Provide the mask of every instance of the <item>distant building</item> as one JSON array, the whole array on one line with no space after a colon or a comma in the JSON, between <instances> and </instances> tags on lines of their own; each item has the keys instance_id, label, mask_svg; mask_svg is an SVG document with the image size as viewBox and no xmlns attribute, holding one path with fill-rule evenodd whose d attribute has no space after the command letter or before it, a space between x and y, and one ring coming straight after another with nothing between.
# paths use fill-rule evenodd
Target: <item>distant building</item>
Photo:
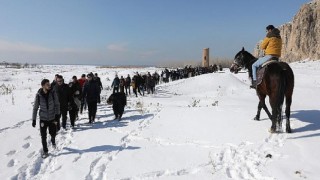
<instances>
[{"instance_id":1,"label":"distant building","mask_svg":"<svg viewBox=\"0 0 320 180\"><path fill-rule=\"evenodd\" d=\"M204 48L203 50L202 63L202 67L209 67L209 48Z\"/></svg>"},{"instance_id":2,"label":"distant building","mask_svg":"<svg viewBox=\"0 0 320 180\"><path fill-rule=\"evenodd\" d=\"M256 47L254 49L253 55L258 58L258 57L262 57L264 55L264 51L262 50L260 46L262 42L262 40L260 40L256 45Z\"/></svg>"}]
</instances>

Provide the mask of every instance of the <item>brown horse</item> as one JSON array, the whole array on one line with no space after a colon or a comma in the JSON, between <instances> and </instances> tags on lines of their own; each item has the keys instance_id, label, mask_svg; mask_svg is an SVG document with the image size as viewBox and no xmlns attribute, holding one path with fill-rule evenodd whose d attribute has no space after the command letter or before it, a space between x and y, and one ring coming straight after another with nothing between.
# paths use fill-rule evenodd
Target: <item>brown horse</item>
<instances>
[{"instance_id":1,"label":"brown horse","mask_svg":"<svg viewBox=\"0 0 320 180\"><path fill-rule=\"evenodd\" d=\"M260 113L262 108L265 110L272 122L272 125L270 131L272 133L276 132L277 122L280 129L281 128L282 118L282 107L284 100L284 96L286 99L286 107L285 111L286 117L286 132L291 133L292 131L290 125L290 108L292 101L292 97L294 85L294 75L292 70L288 64L284 62L275 62L277 63L272 63L267 66L261 83L257 86L256 91L260 101L259 101L257 114L254 119L259 121L260 117ZM243 49L236 54L234 62L230 68L230 71L236 73L242 68L247 68L249 72L249 76L252 80L252 64L258 59ZM272 111L271 115L265 103L266 96L269 96L269 100Z\"/></svg>"}]
</instances>

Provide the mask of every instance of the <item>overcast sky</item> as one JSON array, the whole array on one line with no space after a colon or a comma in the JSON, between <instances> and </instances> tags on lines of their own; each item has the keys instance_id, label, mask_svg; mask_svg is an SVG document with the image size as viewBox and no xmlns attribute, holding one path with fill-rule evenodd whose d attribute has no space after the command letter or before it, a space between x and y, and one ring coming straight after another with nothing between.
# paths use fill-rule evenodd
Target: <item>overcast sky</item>
<instances>
[{"instance_id":1,"label":"overcast sky","mask_svg":"<svg viewBox=\"0 0 320 180\"><path fill-rule=\"evenodd\" d=\"M210 56L232 58L244 46L248 51L252 51L256 43L265 36L265 27L270 24L278 26L291 21L293 17L298 11L301 5L310 1L306 0L177 0L55 0L2 0L0 4L0 61L54 64L81 64L126 65L156 65L162 62L200 60L203 48L210 47Z\"/></svg>"}]
</instances>

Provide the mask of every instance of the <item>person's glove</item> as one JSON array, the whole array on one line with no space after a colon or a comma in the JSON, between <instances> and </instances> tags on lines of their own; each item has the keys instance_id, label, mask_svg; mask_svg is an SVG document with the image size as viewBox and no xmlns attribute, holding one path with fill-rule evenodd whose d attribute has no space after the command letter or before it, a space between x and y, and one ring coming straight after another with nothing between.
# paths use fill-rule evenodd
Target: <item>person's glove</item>
<instances>
[{"instance_id":1,"label":"person's glove","mask_svg":"<svg viewBox=\"0 0 320 180\"><path fill-rule=\"evenodd\" d=\"M36 120L33 120L32 123L32 127L35 127L36 125Z\"/></svg>"}]
</instances>

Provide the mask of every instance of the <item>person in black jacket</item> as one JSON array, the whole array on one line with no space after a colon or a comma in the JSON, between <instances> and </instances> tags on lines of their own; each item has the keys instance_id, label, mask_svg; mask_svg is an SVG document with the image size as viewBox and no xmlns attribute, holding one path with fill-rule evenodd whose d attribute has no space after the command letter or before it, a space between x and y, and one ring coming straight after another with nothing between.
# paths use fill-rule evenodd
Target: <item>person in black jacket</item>
<instances>
[{"instance_id":1,"label":"person in black jacket","mask_svg":"<svg viewBox=\"0 0 320 180\"><path fill-rule=\"evenodd\" d=\"M81 104L81 87L79 82L78 81L76 76L73 76L72 80L73 81L69 83L70 91L70 92L72 96L73 101L71 103L71 110L69 110L69 114L71 123L71 126L74 127L74 124L77 117L78 119L78 115Z\"/></svg>"},{"instance_id":2,"label":"person in black jacket","mask_svg":"<svg viewBox=\"0 0 320 180\"><path fill-rule=\"evenodd\" d=\"M136 78L135 82L136 80L136 84L138 91L141 96L144 96L144 89L145 81L141 75L137 72ZM141 89L143 93L141 95Z\"/></svg>"},{"instance_id":3,"label":"person in black jacket","mask_svg":"<svg viewBox=\"0 0 320 180\"><path fill-rule=\"evenodd\" d=\"M103 88L103 87L100 77L99 78L97 73L95 73L94 79L97 83L100 89L100 92L98 98L98 104L102 103L101 102L101 96L100 98L101 91Z\"/></svg>"},{"instance_id":4,"label":"person in black jacket","mask_svg":"<svg viewBox=\"0 0 320 180\"><path fill-rule=\"evenodd\" d=\"M125 80L125 85L126 95L128 95L128 89L129 91L129 95L131 95L130 89L131 83L131 78L129 74L128 74L127 78Z\"/></svg>"},{"instance_id":5,"label":"person in black jacket","mask_svg":"<svg viewBox=\"0 0 320 180\"><path fill-rule=\"evenodd\" d=\"M151 75L149 82L150 89L152 93L153 95L155 91L155 89L156 81L154 77L152 76Z\"/></svg>"},{"instance_id":6,"label":"person in black jacket","mask_svg":"<svg viewBox=\"0 0 320 180\"><path fill-rule=\"evenodd\" d=\"M59 99L61 115L62 117L62 126L65 130L66 128L67 115L68 111L72 109L72 106L73 98L69 87L67 83L66 85L64 82L63 76L59 75L56 81L57 83L55 87L54 86L54 90L57 94ZM61 127L60 125L60 121L59 119L57 126L57 130L59 131Z\"/></svg>"},{"instance_id":7,"label":"person in black jacket","mask_svg":"<svg viewBox=\"0 0 320 180\"><path fill-rule=\"evenodd\" d=\"M83 96L83 100L86 99L88 105L88 109L89 123L93 123L95 120L96 113L97 111L97 107L98 97L100 93L101 90L97 82L93 80L93 74L87 74L88 82L85 83L82 94Z\"/></svg>"},{"instance_id":8,"label":"person in black jacket","mask_svg":"<svg viewBox=\"0 0 320 180\"><path fill-rule=\"evenodd\" d=\"M112 83L111 88L113 88L113 93L118 92L119 92L120 80L118 76L119 75L115 75L115 77Z\"/></svg>"},{"instance_id":9,"label":"person in black jacket","mask_svg":"<svg viewBox=\"0 0 320 180\"><path fill-rule=\"evenodd\" d=\"M133 91L136 96L137 97L138 97L137 94L137 90L142 97L142 95L140 91L140 84L141 80L138 75L138 71L136 74L136 75L133 76L131 83L131 85L133 89Z\"/></svg>"},{"instance_id":10,"label":"person in black jacket","mask_svg":"<svg viewBox=\"0 0 320 180\"><path fill-rule=\"evenodd\" d=\"M41 83L42 88L39 89L35 97L33 109L32 124L33 127L37 126L36 125L36 121L38 109L40 108L39 114L40 118L40 128L43 150L42 158L48 157L47 136L47 129L49 129L49 134L51 135L51 139L52 145L55 149L56 145L55 138L57 129L56 124L57 126L57 121L59 120L60 110L60 106L58 97L56 93L52 90L51 91L50 83L48 79L44 79Z\"/></svg>"},{"instance_id":11,"label":"person in black jacket","mask_svg":"<svg viewBox=\"0 0 320 180\"><path fill-rule=\"evenodd\" d=\"M116 93L109 95L111 96L107 99L107 103L110 104L112 104L113 110L115 117L115 119L118 119L120 121L122 117L124 111L124 107L126 106L127 101L125 93L121 92L120 93Z\"/></svg>"},{"instance_id":12,"label":"person in black jacket","mask_svg":"<svg viewBox=\"0 0 320 180\"><path fill-rule=\"evenodd\" d=\"M59 75L60 74L55 74L55 77L51 84L51 89L53 89L55 87L57 79Z\"/></svg>"},{"instance_id":13,"label":"person in black jacket","mask_svg":"<svg viewBox=\"0 0 320 180\"><path fill-rule=\"evenodd\" d=\"M125 84L125 80L122 75L120 79L120 85L119 83L120 88L120 92L124 93Z\"/></svg>"}]
</instances>

